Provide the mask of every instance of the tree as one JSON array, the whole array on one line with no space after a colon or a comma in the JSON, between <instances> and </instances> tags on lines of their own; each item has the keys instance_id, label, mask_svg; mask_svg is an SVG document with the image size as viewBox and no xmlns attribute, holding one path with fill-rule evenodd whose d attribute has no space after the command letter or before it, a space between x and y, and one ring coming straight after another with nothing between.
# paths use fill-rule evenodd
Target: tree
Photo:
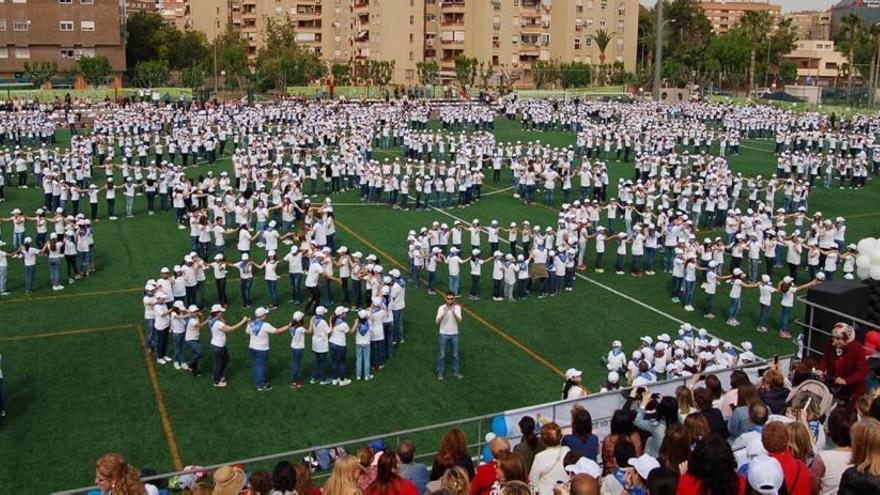
<instances>
[{"instance_id":1,"label":"tree","mask_svg":"<svg viewBox=\"0 0 880 495\"><path fill-rule=\"evenodd\" d=\"M170 74L170 70L167 63L163 60L152 60L138 63L134 70L135 75L134 78L136 84L141 87L149 88L165 86L169 80Z\"/></svg>"},{"instance_id":2,"label":"tree","mask_svg":"<svg viewBox=\"0 0 880 495\"><path fill-rule=\"evenodd\" d=\"M663 28L663 47L664 59L676 61L686 67L689 73L695 73L699 79L707 61L706 53L711 42L715 36L711 24L698 0L674 0L664 3L664 16L668 21ZM650 33L642 33L651 37L652 43L655 30ZM651 16L656 20L656 14L652 11ZM650 51L653 53L653 42ZM655 26L652 20L651 28Z\"/></svg>"},{"instance_id":3,"label":"tree","mask_svg":"<svg viewBox=\"0 0 880 495\"><path fill-rule=\"evenodd\" d=\"M708 59L712 60L711 66L713 70L717 69L717 76L725 80L736 90L742 83L749 67L751 51L749 40L741 28L737 27L714 38L709 46Z\"/></svg>"},{"instance_id":4,"label":"tree","mask_svg":"<svg viewBox=\"0 0 880 495\"><path fill-rule=\"evenodd\" d=\"M792 61L784 61L779 66L779 75L783 82L787 84L791 84L795 82L798 76L797 71L797 64Z\"/></svg>"},{"instance_id":5,"label":"tree","mask_svg":"<svg viewBox=\"0 0 880 495\"><path fill-rule=\"evenodd\" d=\"M157 58L166 61L171 69L180 70L191 65L194 61L205 60L209 55L208 45L205 34L199 31L180 31L171 26L166 25L154 34L154 42L157 52Z\"/></svg>"},{"instance_id":6,"label":"tree","mask_svg":"<svg viewBox=\"0 0 880 495\"><path fill-rule=\"evenodd\" d=\"M498 85L500 93L505 94L511 92L515 83L521 79L522 75L522 71L517 64L501 64L499 67L499 83Z\"/></svg>"},{"instance_id":7,"label":"tree","mask_svg":"<svg viewBox=\"0 0 880 495\"><path fill-rule=\"evenodd\" d=\"M599 29L593 34L589 35L589 38L593 40L599 52L600 69L599 74L599 85L605 85L605 66L606 50L613 38L614 32L610 33L604 29Z\"/></svg>"},{"instance_id":8,"label":"tree","mask_svg":"<svg viewBox=\"0 0 880 495\"><path fill-rule=\"evenodd\" d=\"M466 89L472 86L476 74L478 62L476 58L470 58L463 55L459 55L454 58L454 67L456 78L460 86Z\"/></svg>"},{"instance_id":9,"label":"tree","mask_svg":"<svg viewBox=\"0 0 880 495\"><path fill-rule=\"evenodd\" d=\"M109 61L104 55L97 56L83 57L77 62L77 67L79 72L87 83L93 86L97 86L103 83L113 70Z\"/></svg>"},{"instance_id":10,"label":"tree","mask_svg":"<svg viewBox=\"0 0 880 495\"><path fill-rule=\"evenodd\" d=\"M367 64L367 71L368 79L375 85L379 87L383 87L389 84L393 76L395 64L394 60L387 61L377 60L369 60Z\"/></svg>"},{"instance_id":11,"label":"tree","mask_svg":"<svg viewBox=\"0 0 880 495\"><path fill-rule=\"evenodd\" d=\"M203 66L200 64L196 64L185 68L180 73L180 78L181 82L185 87L192 88L199 88L204 85L205 73Z\"/></svg>"},{"instance_id":12,"label":"tree","mask_svg":"<svg viewBox=\"0 0 880 495\"><path fill-rule=\"evenodd\" d=\"M495 73L494 69L490 63L486 62L479 62L477 71L477 75L479 79L480 83L480 88L484 91L488 90L489 85L491 80Z\"/></svg>"},{"instance_id":13,"label":"tree","mask_svg":"<svg viewBox=\"0 0 880 495\"><path fill-rule=\"evenodd\" d=\"M416 67L419 81L421 85L426 86L436 85L439 81L439 64L436 59L429 59L423 61L417 62Z\"/></svg>"},{"instance_id":14,"label":"tree","mask_svg":"<svg viewBox=\"0 0 880 495\"><path fill-rule=\"evenodd\" d=\"M571 62L561 64L560 69L560 82L562 87L566 89L589 86L592 76L592 66L583 62Z\"/></svg>"},{"instance_id":15,"label":"tree","mask_svg":"<svg viewBox=\"0 0 880 495\"><path fill-rule=\"evenodd\" d=\"M752 10L746 12L740 20L739 26L749 43L750 47L749 80L749 89L754 91L755 85L756 63L756 55L759 44L766 39L772 26L772 20L768 11L756 11Z\"/></svg>"},{"instance_id":16,"label":"tree","mask_svg":"<svg viewBox=\"0 0 880 495\"><path fill-rule=\"evenodd\" d=\"M539 61L532 63L533 81L537 89L543 89L546 85L555 83L560 77L560 66L558 61Z\"/></svg>"},{"instance_id":17,"label":"tree","mask_svg":"<svg viewBox=\"0 0 880 495\"><path fill-rule=\"evenodd\" d=\"M839 37L846 40L846 47L848 51L848 87L852 90L854 72L853 68L855 64L855 52L857 43L863 36L865 29L862 19L854 14L848 14L841 19L841 24L839 33Z\"/></svg>"},{"instance_id":18,"label":"tree","mask_svg":"<svg viewBox=\"0 0 880 495\"><path fill-rule=\"evenodd\" d=\"M127 17L125 24L126 32L125 48L127 68L133 68L140 62L154 59L158 57L157 52L157 46L154 42L155 34L162 28L163 24L162 18L158 15L154 13L140 12L136 12Z\"/></svg>"},{"instance_id":19,"label":"tree","mask_svg":"<svg viewBox=\"0 0 880 495\"><path fill-rule=\"evenodd\" d=\"M31 63L29 62L25 62L24 67L25 76L35 87L40 87L51 80L58 72L58 67L55 62L43 61L38 61Z\"/></svg>"},{"instance_id":20,"label":"tree","mask_svg":"<svg viewBox=\"0 0 880 495\"><path fill-rule=\"evenodd\" d=\"M282 21L267 16L265 30L264 47L258 51L255 66L254 80L258 90L265 90L273 87L278 90L284 90L288 84L298 85L307 84L317 79L323 78L327 73L327 67L313 51L300 47L296 41L295 23L288 15Z\"/></svg>"},{"instance_id":21,"label":"tree","mask_svg":"<svg viewBox=\"0 0 880 495\"><path fill-rule=\"evenodd\" d=\"M339 85L346 85L350 83L351 79L351 66L347 63L334 63L331 67L331 73L333 77L334 84Z\"/></svg>"},{"instance_id":22,"label":"tree","mask_svg":"<svg viewBox=\"0 0 880 495\"><path fill-rule=\"evenodd\" d=\"M228 81L234 82L234 86L242 90L245 90L245 77L249 72L247 50L246 46L241 38L240 34L230 29L222 35L215 38L211 51L216 50L217 56L217 68L214 67L214 57L207 57L207 65L211 73L219 75L225 71Z\"/></svg>"}]
</instances>

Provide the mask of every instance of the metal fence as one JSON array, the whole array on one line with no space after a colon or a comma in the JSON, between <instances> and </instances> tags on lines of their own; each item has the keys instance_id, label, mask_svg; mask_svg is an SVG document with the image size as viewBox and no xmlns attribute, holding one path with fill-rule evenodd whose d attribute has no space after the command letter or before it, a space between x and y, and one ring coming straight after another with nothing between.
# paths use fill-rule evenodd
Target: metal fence
<instances>
[{"instance_id":1,"label":"metal fence","mask_svg":"<svg viewBox=\"0 0 880 495\"><path fill-rule=\"evenodd\" d=\"M376 440L384 440L390 449L394 449L402 440L410 440L417 446L438 446L444 433L453 428L461 428L470 440L468 447L472 457L478 460L486 444L485 438L486 434L498 429L499 423L503 422L507 437L513 445L522 437L515 426L522 416L533 416L540 423L555 422L564 428L569 427L572 407L577 404L589 410L593 417L594 432L601 437L610 432L610 420L614 411L625 406L630 388L593 394L582 398L550 402L501 412L434 424L426 426L336 442L245 459L232 460L218 464L206 465L195 471L179 471L144 477L143 480L149 482L169 479L193 472L210 472L223 465L238 464L246 465L249 471L266 470L271 472L275 463L282 460L297 462L319 449L332 449L343 447L349 454L354 454L358 448ZM759 370L767 366L769 361L760 360L754 363L711 372L718 377L724 387L728 387L730 374L737 369L745 371L754 382L758 380ZM675 378L652 384L651 392L674 396L677 387L690 383L692 378ZM416 459L430 463L437 451L417 451ZM59 495L73 495L85 493L97 487L84 487L55 493ZM785 356L779 360L783 372L787 373L794 356ZM321 471L312 476L320 482L330 476L330 471Z\"/></svg>"},{"instance_id":2,"label":"metal fence","mask_svg":"<svg viewBox=\"0 0 880 495\"><path fill-rule=\"evenodd\" d=\"M861 327L866 330L869 329L880 329L880 325L831 308L816 303L808 300L803 296L798 296L798 301L810 308L808 315L805 320L801 319L795 319L795 323L799 325L805 330L803 344L804 350L809 353L822 354L825 349L819 349L814 347L814 334L816 333L831 337L831 332L815 326L815 320L816 310L824 311L840 317L839 321L848 323L857 329ZM874 353L875 349L866 347L865 349L869 355Z\"/></svg>"}]
</instances>

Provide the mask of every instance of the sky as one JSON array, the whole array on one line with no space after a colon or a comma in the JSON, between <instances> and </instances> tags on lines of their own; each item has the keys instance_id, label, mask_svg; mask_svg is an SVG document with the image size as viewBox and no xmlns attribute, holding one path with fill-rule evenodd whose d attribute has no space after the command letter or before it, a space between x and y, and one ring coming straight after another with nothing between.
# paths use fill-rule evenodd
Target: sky
<instances>
[{"instance_id":1,"label":"sky","mask_svg":"<svg viewBox=\"0 0 880 495\"><path fill-rule=\"evenodd\" d=\"M837 3L837 0L770 0L770 3L782 5L782 12L787 12L805 10L823 10L829 8L834 4ZM641 0L642 4L651 6L655 4L657 0Z\"/></svg>"}]
</instances>

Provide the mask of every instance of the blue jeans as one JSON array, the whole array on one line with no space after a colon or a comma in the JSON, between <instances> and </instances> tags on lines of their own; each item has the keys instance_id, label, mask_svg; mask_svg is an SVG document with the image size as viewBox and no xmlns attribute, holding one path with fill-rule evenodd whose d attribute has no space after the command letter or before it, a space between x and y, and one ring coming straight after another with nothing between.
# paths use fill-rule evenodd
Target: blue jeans
<instances>
[{"instance_id":1,"label":"blue jeans","mask_svg":"<svg viewBox=\"0 0 880 495\"><path fill-rule=\"evenodd\" d=\"M249 278L245 279L240 279L240 289L242 300L242 305L246 307L251 307L251 302L250 291L252 283L252 279Z\"/></svg>"},{"instance_id":2,"label":"blue jeans","mask_svg":"<svg viewBox=\"0 0 880 495\"><path fill-rule=\"evenodd\" d=\"M459 291L460 285L460 277L456 275L449 275L449 290L458 297L460 295Z\"/></svg>"},{"instance_id":3,"label":"blue jeans","mask_svg":"<svg viewBox=\"0 0 880 495\"><path fill-rule=\"evenodd\" d=\"M740 307L741 302L741 298L731 298L729 305L728 320L736 320Z\"/></svg>"},{"instance_id":4,"label":"blue jeans","mask_svg":"<svg viewBox=\"0 0 880 495\"><path fill-rule=\"evenodd\" d=\"M266 280L269 296L271 306L277 306L277 280Z\"/></svg>"},{"instance_id":5,"label":"blue jeans","mask_svg":"<svg viewBox=\"0 0 880 495\"><path fill-rule=\"evenodd\" d=\"M405 340L404 326L403 322L402 315L403 310L392 310L393 324L393 336L394 342L397 342Z\"/></svg>"},{"instance_id":6,"label":"blue jeans","mask_svg":"<svg viewBox=\"0 0 880 495\"><path fill-rule=\"evenodd\" d=\"M193 373L197 373L198 363L201 358L203 354L202 346L198 340L193 340L189 341L185 341L190 350L191 356L187 363L189 367L193 372Z\"/></svg>"},{"instance_id":7,"label":"blue jeans","mask_svg":"<svg viewBox=\"0 0 880 495\"><path fill-rule=\"evenodd\" d=\"M184 344L185 332L180 333L174 333L172 334L175 353L174 356L174 361L179 364L184 364Z\"/></svg>"},{"instance_id":8,"label":"blue jeans","mask_svg":"<svg viewBox=\"0 0 880 495\"><path fill-rule=\"evenodd\" d=\"M50 258L48 262L50 274L50 282L53 287L60 285L60 268L61 258Z\"/></svg>"},{"instance_id":9,"label":"blue jeans","mask_svg":"<svg viewBox=\"0 0 880 495\"><path fill-rule=\"evenodd\" d=\"M156 346L156 337L154 325L155 319L144 319L144 329L145 345L149 351L155 350Z\"/></svg>"},{"instance_id":10,"label":"blue jeans","mask_svg":"<svg viewBox=\"0 0 880 495\"><path fill-rule=\"evenodd\" d=\"M372 340L370 344L371 350L371 358L373 366L384 366L385 360L385 340L383 339L381 340Z\"/></svg>"},{"instance_id":11,"label":"blue jeans","mask_svg":"<svg viewBox=\"0 0 880 495\"><path fill-rule=\"evenodd\" d=\"M705 293L704 300L703 314L705 315L712 314L713 310L713 306L714 294Z\"/></svg>"},{"instance_id":12,"label":"blue jeans","mask_svg":"<svg viewBox=\"0 0 880 495\"><path fill-rule=\"evenodd\" d=\"M255 386L259 389L266 387L266 381L265 374L268 358L268 351L260 350L250 349L253 363L253 377Z\"/></svg>"},{"instance_id":13,"label":"blue jeans","mask_svg":"<svg viewBox=\"0 0 880 495\"><path fill-rule=\"evenodd\" d=\"M760 327L765 327L771 308L770 305L765 305L761 304L760 307L759 316L757 326Z\"/></svg>"},{"instance_id":14,"label":"blue jeans","mask_svg":"<svg viewBox=\"0 0 880 495\"><path fill-rule=\"evenodd\" d=\"M301 301L301 285L302 273L291 273L289 277L291 289L291 302L298 305Z\"/></svg>"},{"instance_id":15,"label":"blue jeans","mask_svg":"<svg viewBox=\"0 0 880 495\"><path fill-rule=\"evenodd\" d=\"M323 381L327 379L326 366L327 368L327 360L329 352L313 352L315 357L315 361L312 375L312 379L316 381Z\"/></svg>"},{"instance_id":16,"label":"blue jeans","mask_svg":"<svg viewBox=\"0 0 880 495\"><path fill-rule=\"evenodd\" d=\"M684 281L685 303L687 305L692 305L695 285L695 281L690 281L686 280Z\"/></svg>"},{"instance_id":17,"label":"blue jeans","mask_svg":"<svg viewBox=\"0 0 880 495\"><path fill-rule=\"evenodd\" d=\"M370 345L356 345L356 378L366 378L371 375L370 368Z\"/></svg>"},{"instance_id":18,"label":"blue jeans","mask_svg":"<svg viewBox=\"0 0 880 495\"><path fill-rule=\"evenodd\" d=\"M789 306L782 306L782 312L780 318L780 329L784 331L788 331L789 327L790 319L793 308Z\"/></svg>"},{"instance_id":19,"label":"blue jeans","mask_svg":"<svg viewBox=\"0 0 880 495\"><path fill-rule=\"evenodd\" d=\"M654 260L656 253L656 248L651 248L649 247L645 249L644 268L645 271L653 271Z\"/></svg>"},{"instance_id":20,"label":"blue jeans","mask_svg":"<svg viewBox=\"0 0 880 495\"><path fill-rule=\"evenodd\" d=\"M334 379L342 380L346 378L347 371L346 366L346 360L347 350L346 346L330 343L329 345L332 361L332 373Z\"/></svg>"},{"instance_id":21,"label":"blue jeans","mask_svg":"<svg viewBox=\"0 0 880 495\"><path fill-rule=\"evenodd\" d=\"M448 345L451 349L453 374L457 375L460 374L459 338L459 335L449 335L439 334L439 350L437 368L437 372L438 376L443 376L445 369L445 365L446 349Z\"/></svg>"},{"instance_id":22,"label":"blue jeans","mask_svg":"<svg viewBox=\"0 0 880 495\"><path fill-rule=\"evenodd\" d=\"M36 265L25 266L25 288L26 292L32 292L34 282Z\"/></svg>"},{"instance_id":23,"label":"blue jeans","mask_svg":"<svg viewBox=\"0 0 880 495\"><path fill-rule=\"evenodd\" d=\"M291 348L292 358L292 363L290 383L298 383L299 372L300 372L303 354L304 354L304 349L299 349Z\"/></svg>"}]
</instances>

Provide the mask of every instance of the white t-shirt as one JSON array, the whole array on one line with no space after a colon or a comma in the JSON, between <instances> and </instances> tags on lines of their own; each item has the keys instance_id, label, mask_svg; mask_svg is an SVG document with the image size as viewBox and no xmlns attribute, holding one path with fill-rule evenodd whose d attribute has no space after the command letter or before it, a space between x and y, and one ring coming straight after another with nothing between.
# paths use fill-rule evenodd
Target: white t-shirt
<instances>
[{"instance_id":1,"label":"white t-shirt","mask_svg":"<svg viewBox=\"0 0 880 495\"><path fill-rule=\"evenodd\" d=\"M225 347L226 343L226 332L224 331L225 323L219 320L215 320L211 326L210 329L212 337L210 343L212 346L221 347Z\"/></svg>"},{"instance_id":2,"label":"white t-shirt","mask_svg":"<svg viewBox=\"0 0 880 495\"><path fill-rule=\"evenodd\" d=\"M257 327L262 320L256 320L249 323L246 328L246 332L250 337L249 348L258 351L269 351L269 338L270 334L278 332L276 328L268 322L262 321L262 325L257 330Z\"/></svg>"},{"instance_id":3,"label":"white t-shirt","mask_svg":"<svg viewBox=\"0 0 880 495\"><path fill-rule=\"evenodd\" d=\"M461 317L461 306L455 304L450 311L447 305L443 305L438 308L436 319L440 319L439 324L439 333L442 335L458 335L459 331L459 320Z\"/></svg>"}]
</instances>

